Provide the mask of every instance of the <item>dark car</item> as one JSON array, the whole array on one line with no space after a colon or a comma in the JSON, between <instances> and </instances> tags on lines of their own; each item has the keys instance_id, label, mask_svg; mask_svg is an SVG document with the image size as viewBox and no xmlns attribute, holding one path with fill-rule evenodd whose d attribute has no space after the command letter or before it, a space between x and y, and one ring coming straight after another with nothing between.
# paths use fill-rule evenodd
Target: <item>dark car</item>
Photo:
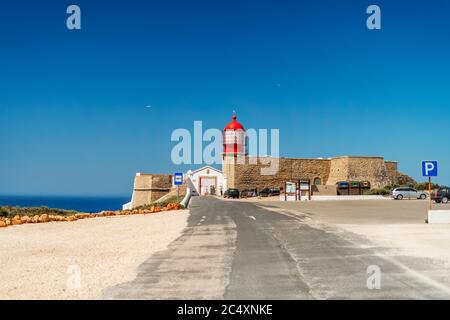
<instances>
[{"instance_id":1,"label":"dark car","mask_svg":"<svg viewBox=\"0 0 450 320\"><path fill-rule=\"evenodd\" d=\"M261 191L260 190L259 196L263 197L278 196L280 195L280 190L277 188L266 188Z\"/></svg>"},{"instance_id":2,"label":"dark car","mask_svg":"<svg viewBox=\"0 0 450 320\"><path fill-rule=\"evenodd\" d=\"M224 198L239 198L240 196L239 190L234 188L229 188L231 189L226 190L224 194Z\"/></svg>"},{"instance_id":3,"label":"dark car","mask_svg":"<svg viewBox=\"0 0 450 320\"><path fill-rule=\"evenodd\" d=\"M240 196L242 198L257 197L258 193L257 194L257 189L245 189L241 191Z\"/></svg>"},{"instance_id":4,"label":"dark car","mask_svg":"<svg viewBox=\"0 0 450 320\"><path fill-rule=\"evenodd\" d=\"M444 204L448 203L448 202L450 198L450 188L446 187L442 187L433 193L432 198L436 203L444 203Z\"/></svg>"}]
</instances>

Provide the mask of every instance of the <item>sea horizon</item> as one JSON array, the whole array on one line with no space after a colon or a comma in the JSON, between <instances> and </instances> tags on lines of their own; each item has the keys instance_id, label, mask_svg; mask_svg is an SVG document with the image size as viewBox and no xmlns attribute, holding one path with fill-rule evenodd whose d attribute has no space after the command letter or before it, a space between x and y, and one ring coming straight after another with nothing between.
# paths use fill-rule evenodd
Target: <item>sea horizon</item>
<instances>
[{"instance_id":1,"label":"sea horizon","mask_svg":"<svg viewBox=\"0 0 450 320\"><path fill-rule=\"evenodd\" d=\"M129 196L103 195L24 195L0 195L0 206L39 207L46 207L54 209L59 209L72 210L89 213L94 213L109 210L122 210L122 205L130 201L131 197Z\"/></svg>"}]
</instances>

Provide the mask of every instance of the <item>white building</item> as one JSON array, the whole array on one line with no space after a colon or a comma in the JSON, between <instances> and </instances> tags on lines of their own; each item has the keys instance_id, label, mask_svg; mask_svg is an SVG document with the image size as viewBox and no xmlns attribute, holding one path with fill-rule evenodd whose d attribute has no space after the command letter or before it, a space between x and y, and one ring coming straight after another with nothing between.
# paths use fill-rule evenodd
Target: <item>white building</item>
<instances>
[{"instance_id":1,"label":"white building","mask_svg":"<svg viewBox=\"0 0 450 320\"><path fill-rule=\"evenodd\" d=\"M212 194L219 195L223 194L224 190L224 182L223 175L221 171L210 166L206 166L201 168L194 171L188 171L187 174L188 182L188 186L194 190L201 195L208 195Z\"/></svg>"}]
</instances>

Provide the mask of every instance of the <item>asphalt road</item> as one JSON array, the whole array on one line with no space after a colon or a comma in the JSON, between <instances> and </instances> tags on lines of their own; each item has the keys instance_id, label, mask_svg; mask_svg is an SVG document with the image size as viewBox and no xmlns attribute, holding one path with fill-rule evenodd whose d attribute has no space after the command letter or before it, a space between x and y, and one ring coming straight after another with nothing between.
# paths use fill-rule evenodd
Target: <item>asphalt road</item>
<instances>
[{"instance_id":1,"label":"asphalt road","mask_svg":"<svg viewBox=\"0 0 450 320\"><path fill-rule=\"evenodd\" d=\"M139 267L137 278L132 281L107 289L104 293L105 299L446 299L450 298L450 287L439 279L439 275L448 274L448 269L431 261L414 257L392 255L386 248L377 247L354 234L335 229L332 225L317 225L309 216L271 208L270 204L264 205L238 201L226 201L210 197L197 197L192 200L188 227L181 237L171 244L168 249L152 256ZM381 270L380 289L368 290L368 268Z\"/></svg>"}]
</instances>

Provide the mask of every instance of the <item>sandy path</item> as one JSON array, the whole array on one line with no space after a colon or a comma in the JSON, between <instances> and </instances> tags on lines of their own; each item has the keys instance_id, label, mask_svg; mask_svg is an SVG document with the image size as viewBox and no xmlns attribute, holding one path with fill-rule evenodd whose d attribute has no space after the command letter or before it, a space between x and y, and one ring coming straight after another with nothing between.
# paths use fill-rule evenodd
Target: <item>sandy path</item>
<instances>
[{"instance_id":1,"label":"sandy path","mask_svg":"<svg viewBox=\"0 0 450 320\"><path fill-rule=\"evenodd\" d=\"M134 279L136 275L136 268L155 252L166 248L174 240L181 235L182 230L187 226L188 210L158 213L150 215L119 216L84 220L68 223L53 223L16 226L0 229L0 299L101 299L103 289L116 284ZM79 278L80 288L76 288Z\"/></svg>"}]
</instances>

